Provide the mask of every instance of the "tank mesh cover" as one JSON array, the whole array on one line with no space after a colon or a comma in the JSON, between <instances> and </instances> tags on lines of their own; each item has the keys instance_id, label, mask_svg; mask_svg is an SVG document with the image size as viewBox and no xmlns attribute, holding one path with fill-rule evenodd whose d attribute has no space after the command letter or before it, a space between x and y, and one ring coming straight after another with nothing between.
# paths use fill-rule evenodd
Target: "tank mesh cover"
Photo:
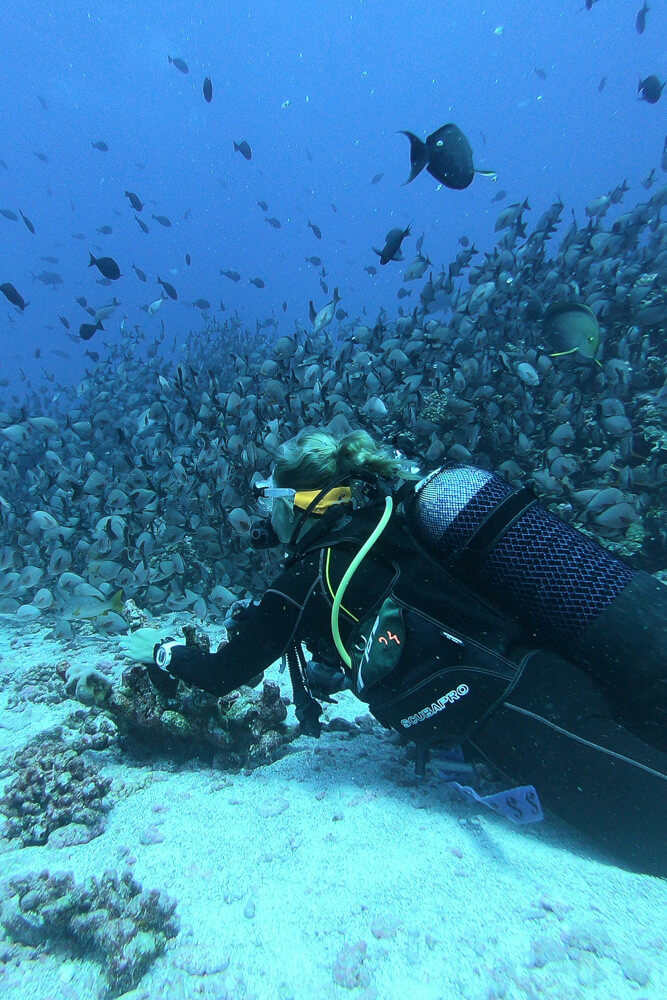
<instances>
[{"instance_id":1,"label":"tank mesh cover","mask_svg":"<svg viewBox=\"0 0 667 1000\"><path fill-rule=\"evenodd\" d=\"M572 640L596 619L634 577L635 571L596 543L544 509L540 504L534 504L509 528L466 582L508 613L518 616L531 631L543 631L556 638ZM434 554L440 553L445 564L451 566L457 554L488 514L513 488L503 479L485 470L465 466L437 470L421 482L414 508L415 532Z\"/></svg>"}]
</instances>

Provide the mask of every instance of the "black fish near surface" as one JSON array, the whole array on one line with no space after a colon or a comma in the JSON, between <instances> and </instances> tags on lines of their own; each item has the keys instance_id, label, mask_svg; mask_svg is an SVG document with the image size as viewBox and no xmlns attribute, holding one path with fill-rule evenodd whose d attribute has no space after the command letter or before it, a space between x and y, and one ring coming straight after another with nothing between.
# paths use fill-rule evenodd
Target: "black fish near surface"
<instances>
[{"instance_id":1,"label":"black fish near surface","mask_svg":"<svg viewBox=\"0 0 667 1000\"><path fill-rule=\"evenodd\" d=\"M35 234L35 229L34 225L30 219L22 212L24 211L19 210L22 219L26 227L31 234Z\"/></svg>"},{"instance_id":2,"label":"black fish near surface","mask_svg":"<svg viewBox=\"0 0 667 1000\"><path fill-rule=\"evenodd\" d=\"M643 34L646 26L646 15L650 8L646 0L644 0L643 7L637 12L635 24L638 34Z\"/></svg>"},{"instance_id":3,"label":"black fish near surface","mask_svg":"<svg viewBox=\"0 0 667 1000\"><path fill-rule=\"evenodd\" d=\"M28 303L26 303L22 296L10 282L7 282L0 285L0 290L10 303L23 311Z\"/></svg>"},{"instance_id":4,"label":"black fish near surface","mask_svg":"<svg viewBox=\"0 0 667 1000\"><path fill-rule=\"evenodd\" d=\"M137 212L143 211L144 204L135 193L130 191L126 190L124 194L129 201L133 209Z\"/></svg>"},{"instance_id":5,"label":"black fish near surface","mask_svg":"<svg viewBox=\"0 0 667 1000\"><path fill-rule=\"evenodd\" d=\"M204 81L203 86L203 95L207 103L211 103L213 95L212 80L207 76Z\"/></svg>"},{"instance_id":6,"label":"black fish near surface","mask_svg":"<svg viewBox=\"0 0 667 1000\"><path fill-rule=\"evenodd\" d=\"M665 83L661 83L657 75L651 74L643 80L639 79L638 90L640 94L640 99L648 103L653 104L658 102L661 96Z\"/></svg>"},{"instance_id":7,"label":"black fish near surface","mask_svg":"<svg viewBox=\"0 0 667 1000\"><path fill-rule=\"evenodd\" d=\"M239 143L233 140L234 151L240 152L243 157L247 160L250 161L252 157L252 150L248 142L243 140Z\"/></svg>"},{"instance_id":8,"label":"black fish near surface","mask_svg":"<svg viewBox=\"0 0 667 1000\"><path fill-rule=\"evenodd\" d=\"M176 290L173 285L166 281L163 281L158 275L157 280L158 284L160 284L168 296L174 301L178 299L178 295Z\"/></svg>"},{"instance_id":9,"label":"black fish near surface","mask_svg":"<svg viewBox=\"0 0 667 1000\"><path fill-rule=\"evenodd\" d=\"M392 229L386 234L384 247L380 250L373 247L374 252L380 257L380 264L385 266L390 260L398 261L403 260L400 250L403 239L410 234L410 225L408 225L404 231L399 228Z\"/></svg>"},{"instance_id":10,"label":"black fish near surface","mask_svg":"<svg viewBox=\"0 0 667 1000\"><path fill-rule=\"evenodd\" d=\"M411 169L410 174L404 184L410 183L424 168L439 182L449 188L459 190L467 188L471 183L476 173L493 178L497 177L494 171L483 171L474 169L472 149L468 140L464 134L456 125L450 123L441 127L427 137L425 142L411 132L402 130L398 133L407 136L410 142L410 155Z\"/></svg>"},{"instance_id":11,"label":"black fish near surface","mask_svg":"<svg viewBox=\"0 0 667 1000\"><path fill-rule=\"evenodd\" d=\"M109 280L117 280L121 275L120 268L114 259L110 257L95 258L93 254L89 252L90 257L89 266L96 266L102 275Z\"/></svg>"},{"instance_id":12,"label":"black fish near surface","mask_svg":"<svg viewBox=\"0 0 667 1000\"><path fill-rule=\"evenodd\" d=\"M168 55L168 62L172 65L182 73L187 74L189 73L189 69L188 65L186 61L179 57L172 58L172 57Z\"/></svg>"},{"instance_id":13,"label":"black fish near surface","mask_svg":"<svg viewBox=\"0 0 667 1000\"><path fill-rule=\"evenodd\" d=\"M79 330L79 335L82 340L86 341L91 339L98 330L105 330L101 322L99 322L94 324L86 323L81 324Z\"/></svg>"}]
</instances>

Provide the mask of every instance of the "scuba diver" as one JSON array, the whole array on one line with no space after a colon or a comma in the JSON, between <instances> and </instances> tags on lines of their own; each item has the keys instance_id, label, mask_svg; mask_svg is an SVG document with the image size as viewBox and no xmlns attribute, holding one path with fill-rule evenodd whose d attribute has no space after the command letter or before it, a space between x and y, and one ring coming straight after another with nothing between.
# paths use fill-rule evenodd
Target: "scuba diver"
<instances>
[{"instance_id":1,"label":"scuba diver","mask_svg":"<svg viewBox=\"0 0 667 1000\"><path fill-rule=\"evenodd\" d=\"M537 500L530 485L515 489L489 470L470 466L440 467L423 478L405 459L377 444L365 431L353 431L338 440L322 430L306 429L278 448L270 480L253 485L270 523L254 530L256 545L281 545L289 552L282 572L258 602L247 602L234 621L230 641L211 654L144 628L123 640L127 654L148 664L154 683L173 677L221 697L244 683L257 684L264 669L285 656L291 679L296 713L304 733L319 736L321 704L336 691L349 688L384 726L416 744L418 774L435 751L457 752L466 761L486 764L507 783L522 783L514 795L486 802L498 811L541 814L543 806L614 854L614 859L638 872L667 875L667 587L648 574L633 568L547 510Z\"/></svg>"}]
</instances>

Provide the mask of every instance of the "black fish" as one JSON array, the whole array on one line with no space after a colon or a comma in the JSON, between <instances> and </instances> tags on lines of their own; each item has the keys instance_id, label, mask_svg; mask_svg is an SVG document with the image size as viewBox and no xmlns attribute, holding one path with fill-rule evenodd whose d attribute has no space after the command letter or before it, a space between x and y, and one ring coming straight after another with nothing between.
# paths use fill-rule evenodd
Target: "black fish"
<instances>
[{"instance_id":1,"label":"black fish","mask_svg":"<svg viewBox=\"0 0 667 1000\"><path fill-rule=\"evenodd\" d=\"M395 228L389 231L385 238L385 244L381 251L373 247L374 252L380 257L380 264L384 265L392 260L399 261L404 259L400 253L401 244L404 238L410 234L410 225L408 225L404 231L399 228Z\"/></svg>"},{"instance_id":2,"label":"black fish","mask_svg":"<svg viewBox=\"0 0 667 1000\"><path fill-rule=\"evenodd\" d=\"M244 140L239 143L233 141L234 150L240 152L245 159L249 161L252 157L252 151L250 146L247 141Z\"/></svg>"},{"instance_id":3,"label":"black fish","mask_svg":"<svg viewBox=\"0 0 667 1000\"><path fill-rule=\"evenodd\" d=\"M59 258L58 258L54 256L43 256L39 258L41 259L39 260L50 263L55 264L59 263Z\"/></svg>"},{"instance_id":4,"label":"black fish","mask_svg":"<svg viewBox=\"0 0 667 1000\"><path fill-rule=\"evenodd\" d=\"M643 80L639 80L638 91L641 95L641 99L649 103L654 104L658 102L665 84L661 83L657 75L653 74Z\"/></svg>"},{"instance_id":5,"label":"black fish","mask_svg":"<svg viewBox=\"0 0 667 1000\"><path fill-rule=\"evenodd\" d=\"M133 209L137 212L142 211L144 205L136 194L133 192L126 190L125 193L125 197L127 197Z\"/></svg>"},{"instance_id":6,"label":"black fish","mask_svg":"<svg viewBox=\"0 0 667 1000\"><path fill-rule=\"evenodd\" d=\"M24 223L29 231L33 234L35 234L35 229L34 225L30 219L19 209L22 220L23 219Z\"/></svg>"},{"instance_id":7,"label":"black fish","mask_svg":"<svg viewBox=\"0 0 667 1000\"><path fill-rule=\"evenodd\" d=\"M18 217L14 211L6 209L0 209L0 214L4 217L10 221L18 221Z\"/></svg>"},{"instance_id":8,"label":"black fish","mask_svg":"<svg viewBox=\"0 0 667 1000\"><path fill-rule=\"evenodd\" d=\"M411 170L408 178L403 184L409 184L424 168L438 181L446 187L459 190L464 189L470 185L476 173L495 178L495 172L476 170L473 165L472 149L466 137L456 125L450 123L443 126L430 135L425 142L409 131L400 131L410 140L410 152Z\"/></svg>"},{"instance_id":9,"label":"black fish","mask_svg":"<svg viewBox=\"0 0 667 1000\"><path fill-rule=\"evenodd\" d=\"M377 184L383 178L384 174L384 172L377 174L373 176L370 183L373 185Z\"/></svg>"},{"instance_id":10,"label":"black fish","mask_svg":"<svg viewBox=\"0 0 667 1000\"><path fill-rule=\"evenodd\" d=\"M377 269L373 266L367 266L364 268L370 276L375 276L377 273Z\"/></svg>"},{"instance_id":11,"label":"black fish","mask_svg":"<svg viewBox=\"0 0 667 1000\"><path fill-rule=\"evenodd\" d=\"M70 325L69 321L66 317L62 316L59 315L59 319L62 324L66 330L70 330Z\"/></svg>"},{"instance_id":12,"label":"black fish","mask_svg":"<svg viewBox=\"0 0 667 1000\"><path fill-rule=\"evenodd\" d=\"M148 233L150 230L146 223L135 214L134 216L135 220L141 229L144 233Z\"/></svg>"},{"instance_id":13,"label":"black fish","mask_svg":"<svg viewBox=\"0 0 667 1000\"><path fill-rule=\"evenodd\" d=\"M265 283L263 279L259 278L252 278L249 282L259 289L263 289L265 287Z\"/></svg>"},{"instance_id":14,"label":"black fish","mask_svg":"<svg viewBox=\"0 0 667 1000\"><path fill-rule=\"evenodd\" d=\"M85 341L90 340L98 330L105 330L101 322L95 323L97 324L84 323L80 325L79 332L80 338Z\"/></svg>"},{"instance_id":15,"label":"black fish","mask_svg":"<svg viewBox=\"0 0 667 1000\"><path fill-rule=\"evenodd\" d=\"M110 257L104 257L96 259L93 254L89 252L90 257L89 266L96 266L102 275L109 280L117 280L121 275L119 267L115 260Z\"/></svg>"},{"instance_id":16,"label":"black fish","mask_svg":"<svg viewBox=\"0 0 667 1000\"><path fill-rule=\"evenodd\" d=\"M99 363L100 356L98 352L97 352L87 350L83 353L87 356L95 363Z\"/></svg>"},{"instance_id":17,"label":"black fish","mask_svg":"<svg viewBox=\"0 0 667 1000\"><path fill-rule=\"evenodd\" d=\"M22 311L25 309L27 304L21 295L11 283L7 282L0 285L0 290L8 300L12 304L17 307Z\"/></svg>"},{"instance_id":18,"label":"black fish","mask_svg":"<svg viewBox=\"0 0 667 1000\"><path fill-rule=\"evenodd\" d=\"M283 312L286 312L288 307L288 305L287 301L283 301L282 308L283 308Z\"/></svg>"},{"instance_id":19,"label":"black fish","mask_svg":"<svg viewBox=\"0 0 667 1000\"><path fill-rule=\"evenodd\" d=\"M78 296L75 300L82 308L86 308L87 306L87 299L83 296Z\"/></svg>"},{"instance_id":20,"label":"black fish","mask_svg":"<svg viewBox=\"0 0 667 1000\"><path fill-rule=\"evenodd\" d=\"M240 275L238 272L231 270L220 270L220 274L227 277L231 280L236 283L240 280Z\"/></svg>"},{"instance_id":21,"label":"black fish","mask_svg":"<svg viewBox=\"0 0 667 1000\"><path fill-rule=\"evenodd\" d=\"M339 322L347 318L349 314L345 309L339 308L336 312L335 317Z\"/></svg>"},{"instance_id":22,"label":"black fish","mask_svg":"<svg viewBox=\"0 0 667 1000\"><path fill-rule=\"evenodd\" d=\"M49 159L47 155L42 153L38 151L33 151L33 155L36 157L41 161L45 163L49 163Z\"/></svg>"},{"instance_id":23,"label":"black fish","mask_svg":"<svg viewBox=\"0 0 667 1000\"><path fill-rule=\"evenodd\" d=\"M321 259L317 256L305 257L306 262L314 266L319 267L322 263Z\"/></svg>"},{"instance_id":24,"label":"black fish","mask_svg":"<svg viewBox=\"0 0 667 1000\"><path fill-rule=\"evenodd\" d=\"M100 151L106 152L109 150L108 143L99 140L91 142L91 146L96 149Z\"/></svg>"},{"instance_id":25,"label":"black fish","mask_svg":"<svg viewBox=\"0 0 667 1000\"><path fill-rule=\"evenodd\" d=\"M185 261L187 266L190 266L191 262L191 257L189 253L186 253L185 256Z\"/></svg>"},{"instance_id":26,"label":"black fish","mask_svg":"<svg viewBox=\"0 0 667 1000\"><path fill-rule=\"evenodd\" d=\"M189 68L186 61L178 57L174 58L168 55L168 62L176 67L181 73L185 74L189 74Z\"/></svg>"},{"instance_id":27,"label":"black fish","mask_svg":"<svg viewBox=\"0 0 667 1000\"><path fill-rule=\"evenodd\" d=\"M0 159L0 167L2 167L4 169L9 169L8 166L8 165L4 159Z\"/></svg>"},{"instance_id":28,"label":"black fish","mask_svg":"<svg viewBox=\"0 0 667 1000\"><path fill-rule=\"evenodd\" d=\"M147 277L144 271L140 269L133 264L132 267L140 281L145 282L147 281Z\"/></svg>"},{"instance_id":29,"label":"black fish","mask_svg":"<svg viewBox=\"0 0 667 1000\"><path fill-rule=\"evenodd\" d=\"M663 172L667 172L667 136L664 141L662 156L661 161L661 168Z\"/></svg>"},{"instance_id":30,"label":"black fish","mask_svg":"<svg viewBox=\"0 0 667 1000\"><path fill-rule=\"evenodd\" d=\"M309 302L309 317L311 324L314 324L317 314L314 304L311 299Z\"/></svg>"},{"instance_id":31,"label":"black fish","mask_svg":"<svg viewBox=\"0 0 667 1000\"><path fill-rule=\"evenodd\" d=\"M546 80L546 72L541 68L535 67L534 70L535 74L538 78L542 80Z\"/></svg>"},{"instance_id":32,"label":"black fish","mask_svg":"<svg viewBox=\"0 0 667 1000\"><path fill-rule=\"evenodd\" d=\"M597 89L599 93L603 91L607 81L606 75L600 79Z\"/></svg>"},{"instance_id":33,"label":"black fish","mask_svg":"<svg viewBox=\"0 0 667 1000\"><path fill-rule=\"evenodd\" d=\"M158 284L160 284L169 297L173 300L177 300L178 296L177 292L173 285L166 281L163 281L158 275L157 280Z\"/></svg>"},{"instance_id":34,"label":"black fish","mask_svg":"<svg viewBox=\"0 0 667 1000\"><path fill-rule=\"evenodd\" d=\"M264 201L262 200L257 202L257 204L264 212L268 211L268 204Z\"/></svg>"},{"instance_id":35,"label":"black fish","mask_svg":"<svg viewBox=\"0 0 667 1000\"><path fill-rule=\"evenodd\" d=\"M48 105L46 101L42 96L38 94L37 98L43 110L48 110Z\"/></svg>"},{"instance_id":36,"label":"black fish","mask_svg":"<svg viewBox=\"0 0 667 1000\"><path fill-rule=\"evenodd\" d=\"M281 229L281 222L277 218L271 217L265 217L264 221L271 225L274 229Z\"/></svg>"},{"instance_id":37,"label":"black fish","mask_svg":"<svg viewBox=\"0 0 667 1000\"><path fill-rule=\"evenodd\" d=\"M97 228L96 231L101 234L105 235L109 235L113 232L112 227L108 225L104 225L104 226Z\"/></svg>"},{"instance_id":38,"label":"black fish","mask_svg":"<svg viewBox=\"0 0 667 1000\"><path fill-rule=\"evenodd\" d=\"M171 227L172 224L168 217L161 215L151 215L151 218L158 222L161 225L165 227Z\"/></svg>"},{"instance_id":39,"label":"black fish","mask_svg":"<svg viewBox=\"0 0 667 1000\"><path fill-rule=\"evenodd\" d=\"M636 29L639 34L643 34L646 26L646 15L650 8L646 0L644 0L643 6L638 12L636 16Z\"/></svg>"},{"instance_id":40,"label":"black fish","mask_svg":"<svg viewBox=\"0 0 667 1000\"><path fill-rule=\"evenodd\" d=\"M322 234L320 228L315 224L308 220L307 225L312 231L315 236L318 240L322 238Z\"/></svg>"},{"instance_id":41,"label":"black fish","mask_svg":"<svg viewBox=\"0 0 667 1000\"><path fill-rule=\"evenodd\" d=\"M203 95L207 103L210 103L212 100L213 92L212 83L210 77L206 77L203 84Z\"/></svg>"},{"instance_id":42,"label":"black fish","mask_svg":"<svg viewBox=\"0 0 667 1000\"><path fill-rule=\"evenodd\" d=\"M200 298L192 302L193 306L201 310L207 310L211 308L211 304L208 300L203 298Z\"/></svg>"}]
</instances>

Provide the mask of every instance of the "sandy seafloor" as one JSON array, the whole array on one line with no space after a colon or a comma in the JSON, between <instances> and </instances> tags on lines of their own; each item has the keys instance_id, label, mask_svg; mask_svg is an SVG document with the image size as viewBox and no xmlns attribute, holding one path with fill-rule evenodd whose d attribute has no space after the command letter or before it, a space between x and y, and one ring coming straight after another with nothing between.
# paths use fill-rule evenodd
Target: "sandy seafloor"
<instances>
[{"instance_id":1,"label":"sandy seafloor","mask_svg":"<svg viewBox=\"0 0 667 1000\"><path fill-rule=\"evenodd\" d=\"M488 1000L538 997L655 1000L667 998L667 881L618 869L555 818L523 828L463 799L439 778L417 781L407 751L370 719L364 706L346 692L324 717L363 720L354 732L325 731L319 741L303 736L290 745L286 757L251 772L232 774L196 763L178 765L160 755L148 763L126 762L117 749L91 754L103 775L114 780L105 833L75 847L19 847L19 841L0 838L0 877L44 870L73 872L77 880L129 865L144 889L159 888L177 900L180 932L127 998L206 998L210 1000L454 1000ZM15 751L64 720L79 703L7 705L14 679L36 664L66 659L91 665L112 661L119 640L96 637L65 645L46 639L50 629L41 623L0 625L0 793L13 775L7 765ZM67 1000L104 995L101 965L66 952L56 955L24 948L10 959L4 938L0 944L0 994L4 1000ZM276 666L266 673L289 694L288 679ZM127 661L118 658L112 669L119 676ZM144 834L157 826L162 839Z\"/></svg>"}]
</instances>

